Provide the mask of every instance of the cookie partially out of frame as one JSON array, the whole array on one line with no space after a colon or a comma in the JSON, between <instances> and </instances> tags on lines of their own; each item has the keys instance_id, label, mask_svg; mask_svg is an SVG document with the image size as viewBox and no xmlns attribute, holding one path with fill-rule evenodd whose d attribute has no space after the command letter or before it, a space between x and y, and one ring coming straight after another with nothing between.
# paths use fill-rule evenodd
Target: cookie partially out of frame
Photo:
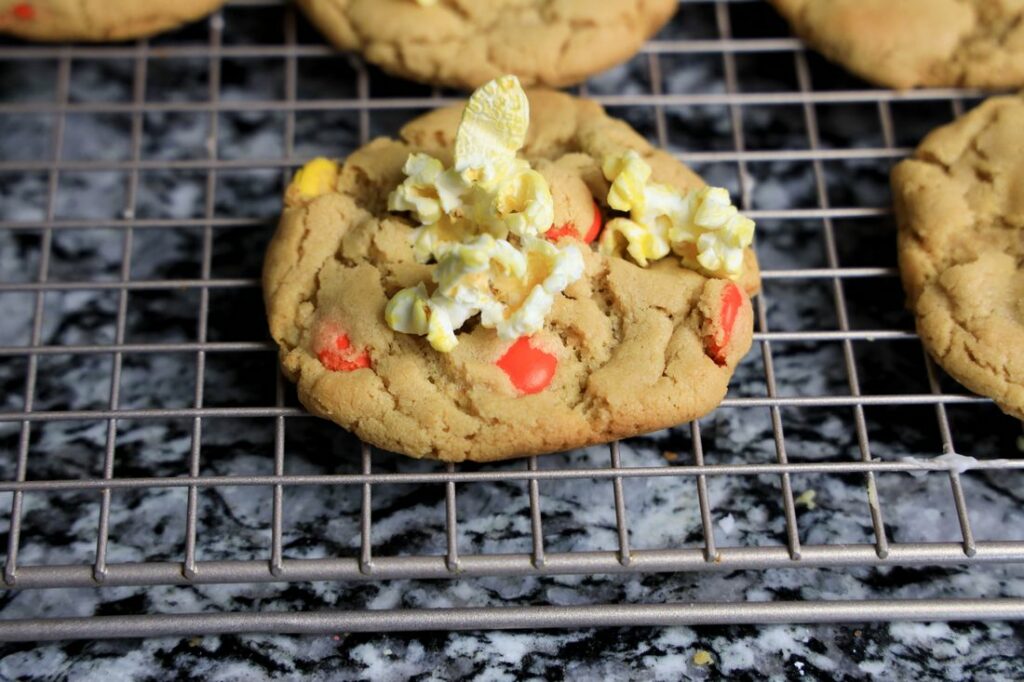
<instances>
[{"instance_id":1,"label":"cookie partially out of frame","mask_svg":"<svg viewBox=\"0 0 1024 682\"><path fill-rule=\"evenodd\" d=\"M977 393L993 398L1004 412L1024 420L1024 96L991 98L954 122L932 132L918 148L912 159L901 162L893 171L892 183L899 226L899 257L901 273L920 336L929 352L950 375Z\"/></svg>"},{"instance_id":2,"label":"cookie partially out of frame","mask_svg":"<svg viewBox=\"0 0 1024 682\"><path fill-rule=\"evenodd\" d=\"M171 2L155 0L0 0L0 31L34 41L119 41L150 36L198 19L212 12L223 4L225 0L175 0Z\"/></svg>"},{"instance_id":3,"label":"cookie partially out of frame","mask_svg":"<svg viewBox=\"0 0 1024 682\"><path fill-rule=\"evenodd\" d=\"M1024 86L1024 3L1008 0L770 0L797 33L816 49L864 79L883 86L897 88L956 86L996 88Z\"/></svg>"},{"instance_id":4,"label":"cookie partially out of frame","mask_svg":"<svg viewBox=\"0 0 1024 682\"><path fill-rule=\"evenodd\" d=\"M667 257L644 269L624 258L602 255L581 241L586 274L556 297L543 329L526 344L501 340L490 327L464 328L452 353L438 353L422 337L394 332L384 321L385 303L398 291L428 279L434 266L415 262L409 236L415 227L406 215L387 212L387 196L404 180L403 165L411 152L425 152L450 163L462 105L428 113L403 127L399 140L377 139L349 156L330 190L307 203L290 196L266 256L263 284L270 326L286 375L298 384L299 399L311 412L336 422L377 446L416 457L484 461L569 449L671 426L706 414L722 400L735 367L751 346L752 312L748 295L758 290L760 279L754 252L746 249L743 274L737 282L707 277L680 265L679 258ZM601 158L635 149L653 169L653 179L679 188L700 188L702 180L667 153L653 148L624 122L608 117L597 103L546 90L529 92L531 120L522 156L547 178L555 204L555 224L583 236L594 222L595 202L605 214L609 184L602 173ZM541 352L554 361L554 375L546 389L524 395L497 362L512 354Z\"/></svg>"},{"instance_id":5,"label":"cookie partially out of frame","mask_svg":"<svg viewBox=\"0 0 1024 682\"><path fill-rule=\"evenodd\" d=\"M341 49L361 51L367 60L396 75L421 82L471 89L503 74L516 74L525 85L568 86L582 81L589 76L627 60L671 18L678 0L488 0L484 1L446 0L420 4L413 0L297 0L300 7L329 40Z\"/></svg>"}]
</instances>

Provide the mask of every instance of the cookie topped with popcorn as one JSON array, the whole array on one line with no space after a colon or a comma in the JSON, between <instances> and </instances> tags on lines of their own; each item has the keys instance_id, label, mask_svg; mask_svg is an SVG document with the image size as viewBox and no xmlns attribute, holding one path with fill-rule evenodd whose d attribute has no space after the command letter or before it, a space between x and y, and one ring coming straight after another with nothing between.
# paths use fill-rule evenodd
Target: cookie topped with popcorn
<instances>
[{"instance_id":1,"label":"cookie topped with popcorn","mask_svg":"<svg viewBox=\"0 0 1024 682\"><path fill-rule=\"evenodd\" d=\"M402 129L399 140L376 139L342 162L318 157L299 169L285 193L285 211L266 255L264 289L271 331L280 348L283 371L298 384L300 400L313 412L341 424L375 446L417 457L483 461L562 450L666 427L704 415L723 399L732 370L751 345L753 319L749 297L759 289L759 271L751 246L755 224L736 209L725 189L709 187L671 155L653 148L624 123L608 116L597 103L553 92L525 91L513 75L484 84L462 105L425 114Z\"/></svg>"}]
</instances>

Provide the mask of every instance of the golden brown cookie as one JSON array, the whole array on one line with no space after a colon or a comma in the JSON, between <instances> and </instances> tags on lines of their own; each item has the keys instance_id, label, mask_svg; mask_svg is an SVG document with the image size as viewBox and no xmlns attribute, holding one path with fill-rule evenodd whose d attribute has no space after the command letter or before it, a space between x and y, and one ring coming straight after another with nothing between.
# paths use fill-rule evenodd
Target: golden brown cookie
<instances>
[{"instance_id":1,"label":"golden brown cookie","mask_svg":"<svg viewBox=\"0 0 1024 682\"><path fill-rule=\"evenodd\" d=\"M883 86L903 89L924 86L962 86L996 88L1024 86L1024 4L1019 0L770 0L797 33L816 49L864 79Z\"/></svg>"},{"instance_id":2,"label":"golden brown cookie","mask_svg":"<svg viewBox=\"0 0 1024 682\"><path fill-rule=\"evenodd\" d=\"M147 37L203 17L222 5L225 0L177 0L173 2L160 2L156 0L0 0L0 30L28 40L45 41L113 41Z\"/></svg>"},{"instance_id":3,"label":"golden brown cookie","mask_svg":"<svg viewBox=\"0 0 1024 682\"><path fill-rule=\"evenodd\" d=\"M414 0L297 0L311 21L340 49L361 51L367 60L396 75L418 81L470 89L503 74L516 74L525 85L568 86L628 59L669 20L676 8L677 0L453 0L438 0L433 4L421 4Z\"/></svg>"},{"instance_id":4,"label":"golden brown cookie","mask_svg":"<svg viewBox=\"0 0 1024 682\"><path fill-rule=\"evenodd\" d=\"M902 162L893 170L892 183L899 226L899 256L901 273L920 336L929 352L948 373L975 392L991 397L1007 413L1024 420L1024 97L994 97L954 122L932 132L918 148L913 158Z\"/></svg>"},{"instance_id":5,"label":"golden brown cookie","mask_svg":"<svg viewBox=\"0 0 1024 682\"><path fill-rule=\"evenodd\" d=\"M667 257L645 268L581 242L586 274L558 295L540 333L508 342L481 324L464 327L452 352L435 352L423 337L394 332L384 321L385 304L398 291L429 279L433 267L415 261L410 237L415 226L406 215L387 212L387 196L404 180L403 165L411 153L424 152L449 162L463 105L426 114L403 127L399 140L376 139L350 156L335 173L310 174L290 196L266 257L263 284L269 321L286 375L298 384L299 399L311 412L339 423L373 445L418 457L483 461L563 450L668 427L706 414L722 400L734 369L751 345L753 316L748 296L758 290L760 279L754 252L746 249L743 274L736 282L708 277L681 266L679 258ZM547 177L555 203L554 229L580 238L592 231L595 203L607 218L609 183L602 172L601 160L634 149L653 169L653 179L678 188L700 188L702 180L667 153L653 148L624 122L609 117L597 103L549 91L529 92L530 124L521 156Z\"/></svg>"}]
</instances>

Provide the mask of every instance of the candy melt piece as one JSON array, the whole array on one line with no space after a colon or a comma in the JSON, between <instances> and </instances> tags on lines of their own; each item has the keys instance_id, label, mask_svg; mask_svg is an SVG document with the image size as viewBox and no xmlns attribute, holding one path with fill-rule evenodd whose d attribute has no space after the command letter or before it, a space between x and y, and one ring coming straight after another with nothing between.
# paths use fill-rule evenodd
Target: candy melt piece
<instances>
[{"instance_id":1,"label":"candy melt piece","mask_svg":"<svg viewBox=\"0 0 1024 682\"><path fill-rule=\"evenodd\" d=\"M560 226L550 228L545 234L545 238L552 242L556 242L561 239L566 238L574 238L579 236L574 223L570 222L567 222Z\"/></svg>"},{"instance_id":2,"label":"candy melt piece","mask_svg":"<svg viewBox=\"0 0 1024 682\"><path fill-rule=\"evenodd\" d=\"M738 313L743 304L744 295L737 285L729 284L724 288L718 316L720 333L712 333L705 338L705 346L711 358L719 365L725 365L727 360L727 350Z\"/></svg>"},{"instance_id":3,"label":"candy melt piece","mask_svg":"<svg viewBox=\"0 0 1024 682\"><path fill-rule=\"evenodd\" d=\"M18 19L26 21L34 20L36 16L36 9L30 4L26 3L22 3L14 6L11 11L14 16Z\"/></svg>"},{"instance_id":4,"label":"candy melt piece","mask_svg":"<svg viewBox=\"0 0 1024 682\"><path fill-rule=\"evenodd\" d=\"M592 221L586 233L581 235L573 222L568 222L560 226L549 229L545 234L545 238L552 242L556 242L564 238L581 238L584 242L588 244L594 241L600 232L602 225L602 215L599 207L595 201L593 207L594 211Z\"/></svg>"},{"instance_id":5,"label":"candy melt piece","mask_svg":"<svg viewBox=\"0 0 1024 682\"><path fill-rule=\"evenodd\" d=\"M536 394L549 386L557 369L557 358L553 355L531 345L529 337L523 336L516 340L496 363L506 374L517 390L524 394Z\"/></svg>"},{"instance_id":6,"label":"candy melt piece","mask_svg":"<svg viewBox=\"0 0 1024 682\"><path fill-rule=\"evenodd\" d=\"M351 371L371 366L370 358L366 350L359 350L351 346L349 336L333 325L328 324L323 327L318 335L318 347L317 356L321 363L330 371Z\"/></svg>"},{"instance_id":7,"label":"candy melt piece","mask_svg":"<svg viewBox=\"0 0 1024 682\"><path fill-rule=\"evenodd\" d=\"M602 224L602 216L599 205L595 202L594 205L594 214L592 222L587 232L583 237L583 241L588 244L593 242L597 237L601 230Z\"/></svg>"},{"instance_id":8,"label":"candy melt piece","mask_svg":"<svg viewBox=\"0 0 1024 682\"><path fill-rule=\"evenodd\" d=\"M296 172L285 193L285 201L290 205L304 204L319 196L334 191L337 185L340 172L339 164L333 160L322 157L317 157L308 162Z\"/></svg>"}]
</instances>

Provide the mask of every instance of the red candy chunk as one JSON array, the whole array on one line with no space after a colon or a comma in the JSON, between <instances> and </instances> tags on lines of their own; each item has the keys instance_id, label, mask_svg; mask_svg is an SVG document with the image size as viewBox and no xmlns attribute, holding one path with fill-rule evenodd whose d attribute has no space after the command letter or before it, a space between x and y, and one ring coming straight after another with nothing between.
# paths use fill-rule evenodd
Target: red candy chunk
<instances>
[{"instance_id":1,"label":"red candy chunk","mask_svg":"<svg viewBox=\"0 0 1024 682\"><path fill-rule=\"evenodd\" d=\"M594 206L594 215L592 223L586 234L583 237L583 241L588 244L594 241L600 232L602 225L602 216L598 205L595 201Z\"/></svg>"},{"instance_id":2,"label":"red candy chunk","mask_svg":"<svg viewBox=\"0 0 1024 682\"><path fill-rule=\"evenodd\" d=\"M573 237L577 236L577 232L575 226L572 222L568 222L558 227L551 227L545 234L545 238L550 241L555 242L566 237Z\"/></svg>"},{"instance_id":3,"label":"red candy chunk","mask_svg":"<svg viewBox=\"0 0 1024 682\"><path fill-rule=\"evenodd\" d=\"M557 365L557 358L553 355L530 345L529 338L524 336L516 340L502 357L496 363L508 376L514 386L523 394L532 394L540 392L549 386L555 373Z\"/></svg>"},{"instance_id":4,"label":"red candy chunk","mask_svg":"<svg viewBox=\"0 0 1024 682\"><path fill-rule=\"evenodd\" d=\"M576 228L574 223L568 222L560 226L551 228L544 234L547 240L554 242L566 237L574 237L581 238L584 242L589 244L594 241L600 231L602 224L602 217L596 201L594 204L594 216L591 224L586 234L580 235Z\"/></svg>"},{"instance_id":5,"label":"red candy chunk","mask_svg":"<svg viewBox=\"0 0 1024 682\"><path fill-rule=\"evenodd\" d=\"M11 11L14 16L18 19L28 21L35 19L36 13L35 8L31 5L27 3L23 3L14 6Z\"/></svg>"},{"instance_id":6,"label":"red candy chunk","mask_svg":"<svg viewBox=\"0 0 1024 682\"><path fill-rule=\"evenodd\" d=\"M317 354L318 359L330 371L350 371L370 367L370 359L368 353L364 350L360 351L352 348L348 336L343 332L336 332L332 340L328 334L321 334L328 337Z\"/></svg>"},{"instance_id":7,"label":"red candy chunk","mask_svg":"<svg viewBox=\"0 0 1024 682\"><path fill-rule=\"evenodd\" d=\"M706 340L706 347L711 358L719 365L725 365L727 360L726 356L728 347L737 315L743 303L744 295L736 284L728 284L723 293L719 315L721 334L709 336Z\"/></svg>"}]
</instances>

